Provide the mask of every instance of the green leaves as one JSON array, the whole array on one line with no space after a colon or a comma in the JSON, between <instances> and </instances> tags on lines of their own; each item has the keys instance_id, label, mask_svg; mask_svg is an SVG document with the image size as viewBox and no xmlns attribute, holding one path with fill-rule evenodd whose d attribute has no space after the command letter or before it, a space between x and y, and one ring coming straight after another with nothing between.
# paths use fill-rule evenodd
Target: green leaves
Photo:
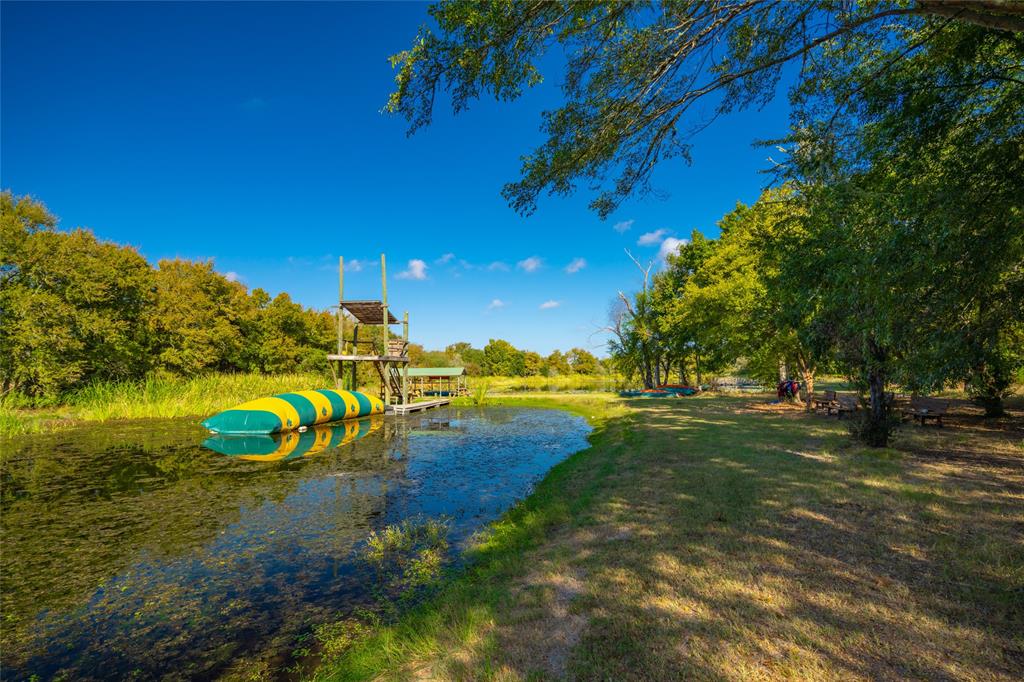
<instances>
[{"instance_id":1,"label":"green leaves","mask_svg":"<svg viewBox=\"0 0 1024 682\"><path fill-rule=\"evenodd\" d=\"M0 192L0 311L0 389L35 396L52 396L73 391L93 381L137 380L152 370L165 369L186 377L210 371L324 371L323 354L334 345L334 318L329 314L305 309L283 294L272 300L259 288L250 295L243 284L231 281L215 271L212 262L165 260L154 270L135 249L97 240L89 230L57 231L56 220L39 201Z\"/></svg>"}]
</instances>

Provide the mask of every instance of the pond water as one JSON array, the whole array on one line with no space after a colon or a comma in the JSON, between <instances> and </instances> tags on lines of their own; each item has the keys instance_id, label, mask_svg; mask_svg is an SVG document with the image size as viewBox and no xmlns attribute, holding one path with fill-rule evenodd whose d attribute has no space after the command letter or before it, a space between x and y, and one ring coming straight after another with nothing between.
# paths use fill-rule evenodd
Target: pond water
<instances>
[{"instance_id":1,"label":"pond water","mask_svg":"<svg viewBox=\"0 0 1024 682\"><path fill-rule=\"evenodd\" d=\"M525 495L550 467L585 446L589 428L583 418L552 410L498 407L436 410L418 416L377 418L309 433L302 442L251 443L242 448L210 440L206 445L235 454L223 454L202 445L208 434L192 420L147 420L90 426L3 442L0 578L3 623L0 632L3 679L208 679L243 670L248 662L272 656L278 673L290 662L291 650L313 624L336 621L423 581L423 566L451 565L474 533ZM398 569L367 557L382 529L404 522L406 530L445 523L447 541L431 545L433 562L398 563ZM418 565L413 579L402 572Z\"/></svg>"}]
</instances>

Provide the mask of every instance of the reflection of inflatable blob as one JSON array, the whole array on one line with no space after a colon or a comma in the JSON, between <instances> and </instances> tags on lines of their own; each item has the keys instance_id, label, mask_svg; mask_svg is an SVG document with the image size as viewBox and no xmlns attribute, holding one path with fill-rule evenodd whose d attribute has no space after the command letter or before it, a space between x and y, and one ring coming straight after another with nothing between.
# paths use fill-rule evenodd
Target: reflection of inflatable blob
<instances>
[{"instance_id":1,"label":"reflection of inflatable blob","mask_svg":"<svg viewBox=\"0 0 1024 682\"><path fill-rule=\"evenodd\" d=\"M336 424L318 425L301 432L293 431L271 435L248 435L236 436L219 434L206 439L202 445L219 453L252 461L273 461L294 459L312 455L350 443L380 428L384 419L378 415L370 418L351 420Z\"/></svg>"},{"instance_id":2,"label":"reflection of inflatable blob","mask_svg":"<svg viewBox=\"0 0 1024 682\"><path fill-rule=\"evenodd\" d=\"M243 403L211 417L201 423L204 427L216 433L227 434L266 434L290 431L302 427L384 413L384 404L380 399L360 392L328 389L280 394Z\"/></svg>"}]
</instances>

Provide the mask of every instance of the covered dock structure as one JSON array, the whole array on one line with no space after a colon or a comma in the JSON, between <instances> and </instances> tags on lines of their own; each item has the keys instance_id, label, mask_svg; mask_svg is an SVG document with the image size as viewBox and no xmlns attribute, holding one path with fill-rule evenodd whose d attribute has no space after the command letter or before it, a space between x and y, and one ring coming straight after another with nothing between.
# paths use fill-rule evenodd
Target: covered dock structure
<instances>
[{"instance_id":1,"label":"covered dock structure","mask_svg":"<svg viewBox=\"0 0 1024 682\"><path fill-rule=\"evenodd\" d=\"M464 367L411 367L407 369L410 397L428 396L435 397L455 397L467 395L468 391L466 380L466 372Z\"/></svg>"}]
</instances>

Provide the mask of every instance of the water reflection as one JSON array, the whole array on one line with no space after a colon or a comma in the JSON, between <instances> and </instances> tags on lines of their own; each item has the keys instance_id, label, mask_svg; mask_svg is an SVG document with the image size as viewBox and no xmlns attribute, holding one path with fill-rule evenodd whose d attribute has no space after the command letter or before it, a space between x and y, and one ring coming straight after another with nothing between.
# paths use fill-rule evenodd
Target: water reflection
<instances>
[{"instance_id":1,"label":"water reflection","mask_svg":"<svg viewBox=\"0 0 1024 682\"><path fill-rule=\"evenodd\" d=\"M65 676L77 679L141 676L207 679L268 652L288 652L310 624L339 618L366 601L378 576L360 556L371 533L409 519L445 519L454 557L469 535L502 512L556 462L585 445L586 422L555 411L493 408L482 410L450 410L400 419L379 417L295 434L292 442L274 438L227 442L182 419L88 427L3 444L11 452L0 467L2 494L0 592L4 622L0 641L5 679Z\"/></svg>"}]
</instances>

